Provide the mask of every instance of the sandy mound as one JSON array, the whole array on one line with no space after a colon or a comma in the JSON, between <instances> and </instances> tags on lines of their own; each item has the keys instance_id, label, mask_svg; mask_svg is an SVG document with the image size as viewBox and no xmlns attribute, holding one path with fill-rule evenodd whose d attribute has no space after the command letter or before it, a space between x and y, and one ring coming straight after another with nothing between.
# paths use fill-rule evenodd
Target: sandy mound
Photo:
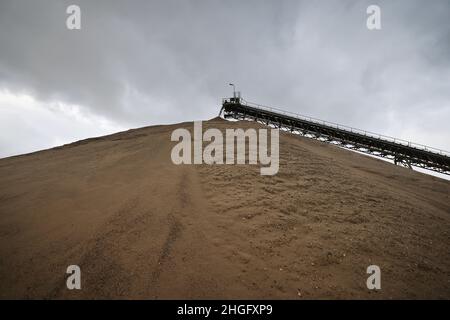
<instances>
[{"instance_id":1,"label":"sandy mound","mask_svg":"<svg viewBox=\"0 0 450 320\"><path fill-rule=\"evenodd\" d=\"M173 165L170 158L171 147L170 134L177 126L192 129L192 122L177 125L149 127L82 141L50 150L0 160L0 298L7 298L377 298L450 298L450 182L442 180L322 143L286 134L280 136L280 172L275 176L260 176L258 166L240 165ZM372 292L366 288L366 267L372 264L382 267L382 290ZM80 265L82 274L82 290L66 290L66 267L73 264ZM203 123L204 129L259 126L248 122L233 123L218 119Z\"/></svg>"}]
</instances>

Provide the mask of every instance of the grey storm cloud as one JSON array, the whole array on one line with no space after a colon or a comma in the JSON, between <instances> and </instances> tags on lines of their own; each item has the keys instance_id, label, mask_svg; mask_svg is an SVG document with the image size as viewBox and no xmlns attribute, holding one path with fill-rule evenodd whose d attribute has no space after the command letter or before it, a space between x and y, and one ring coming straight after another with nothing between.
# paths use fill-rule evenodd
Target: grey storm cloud
<instances>
[{"instance_id":1,"label":"grey storm cloud","mask_svg":"<svg viewBox=\"0 0 450 320\"><path fill-rule=\"evenodd\" d=\"M220 98L230 95L229 82L234 82L248 100L336 122L450 149L450 133L448 127L450 116L450 1L297 1L208 1L204 0L182 1L43 1L1 0L0 7L0 87L15 92L25 92L42 101L59 101L79 105L86 114L98 115L127 127L211 118L217 115L220 108ZM366 8L372 4L381 6L382 30L371 31L366 28ZM66 25L66 7L75 3L81 7L81 30L67 30Z\"/></svg>"}]
</instances>

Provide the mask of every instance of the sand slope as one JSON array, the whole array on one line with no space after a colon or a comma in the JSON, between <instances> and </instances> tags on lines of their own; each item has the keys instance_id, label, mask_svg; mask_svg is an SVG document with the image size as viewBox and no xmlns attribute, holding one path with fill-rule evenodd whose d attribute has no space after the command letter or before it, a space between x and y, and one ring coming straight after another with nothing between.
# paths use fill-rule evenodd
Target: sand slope
<instances>
[{"instance_id":1,"label":"sand slope","mask_svg":"<svg viewBox=\"0 0 450 320\"><path fill-rule=\"evenodd\" d=\"M192 122L169 126L154 126L87 140L45 151L0 160L0 298L285 298L289 299L336 298L450 298L450 182L442 180L322 143L286 134L280 136L280 172L274 177L259 175L259 166L239 165L173 165L170 158L171 147L170 134L177 126L192 129ZM68 291L65 284L67 265L78 264L82 272L82 291ZM380 265L382 272L382 290L374 292L366 288L366 267L371 264ZM233 123L215 119L204 123L204 129L259 126L248 122Z\"/></svg>"}]
</instances>

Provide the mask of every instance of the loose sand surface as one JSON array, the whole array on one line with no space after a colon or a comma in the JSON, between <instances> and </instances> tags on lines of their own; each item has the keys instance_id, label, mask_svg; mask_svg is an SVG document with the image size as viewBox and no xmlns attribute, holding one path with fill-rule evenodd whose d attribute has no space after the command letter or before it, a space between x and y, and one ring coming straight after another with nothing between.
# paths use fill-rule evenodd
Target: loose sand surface
<instances>
[{"instance_id":1,"label":"loose sand surface","mask_svg":"<svg viewBox=\"0 0 450 320\"><path fill-rule=\"evenodd\" d=\"M148 127L82 141L49 150L0 160L0 298L45 298L54 299L77 298L142 298L146 299L187 298L302 299L329 298L441 298L450 299L450 182L320 142L285 133L280 134L280 170L276 176L261 176L258 165L174 165L170 159L171 149L177 143L169 141L172 130L181 127L193 130L192 122L173 125ZM66 267L74 264L81 267L82 289L69 291L66 287ZM366 288L366 267L373 264L381 267L381 290L371 291ZM244 128L261 126L251 122L228 122L218 118L203 123L204 128Z\"/></svg>"}]
</instances>

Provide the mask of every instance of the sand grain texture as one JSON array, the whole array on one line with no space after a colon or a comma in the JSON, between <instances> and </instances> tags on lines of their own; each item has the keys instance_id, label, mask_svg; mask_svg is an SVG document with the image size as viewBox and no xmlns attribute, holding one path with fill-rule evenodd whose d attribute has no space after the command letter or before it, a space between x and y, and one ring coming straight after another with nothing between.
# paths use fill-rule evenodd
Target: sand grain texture
<instances>
[{"instance_id":1,"label":"sand grain texture","mask_svg":"<svg viewBox=\"0 0 450 320\"><path fill-rule=\"evenodd\" d=\"M138 298L153 299L176 298L264 298L301 299L324 298L450 298L450 182L416 172L319 142L283 133L280 138L280 172L274 177L260 176L258 166L240 165L173 165L170 158L171 147L170 134L177 126L192 130L192 122L177 125L148 127L78 142L49 150L0 160L0 298L94 298ZM366 267L372 264L380 265L382 272L382 290L372 292L366 288ZM72 264L80 265L82 273L82 290L67 291L65 269ZM214 120L203 123L205 128L258 127L255 123Z\"/></svg>"}]
</instances>

